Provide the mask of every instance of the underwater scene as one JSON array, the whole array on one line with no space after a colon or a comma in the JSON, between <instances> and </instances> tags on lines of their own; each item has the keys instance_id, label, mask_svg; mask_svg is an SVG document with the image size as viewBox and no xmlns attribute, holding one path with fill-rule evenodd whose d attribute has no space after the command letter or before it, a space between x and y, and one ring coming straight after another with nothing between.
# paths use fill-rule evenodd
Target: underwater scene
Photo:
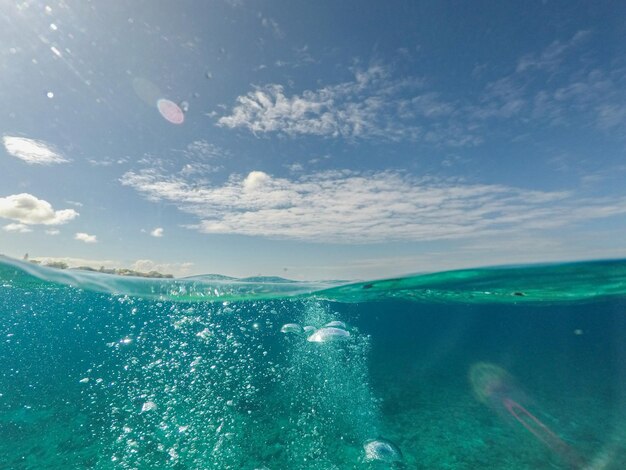
<instances>
[{"instance_id":1,"label":"underwater scene","mask_svg":"<svg viewBox=\"0 0 626 470\"><path fill-rule=\"evenodd\" d=\"M0 465L4 469L354 469L626 469L626 260L465 270L351 284L294 282L278 278L235 279L216 276L152 280L42 267L2 257L0 265Z\"/></svg>"},{"instance_id":2,"label":"underwater scene","mask_svg":"<svg viewBox=\"0 0 626 470\"><path fill-rule=\"evenodd\" d=\"M626 470L626 1L290 0L0 0L0 470Z\"/></svg>"}]
</instances>

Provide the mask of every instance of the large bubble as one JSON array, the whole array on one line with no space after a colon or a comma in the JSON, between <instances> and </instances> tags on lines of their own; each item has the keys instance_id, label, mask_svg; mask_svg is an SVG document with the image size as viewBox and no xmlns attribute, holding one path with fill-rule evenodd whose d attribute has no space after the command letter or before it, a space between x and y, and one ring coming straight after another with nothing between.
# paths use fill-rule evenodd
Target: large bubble
<instances>
[{"instance_id":1,"label":"large bubble","mask_svg":"<svg viewBox=\"0 0 626 470\"><path fill-rule=\"evenodd\" d=\"M303 330L302 328L299 324L291 323L287 323L282 326L280 331L283 333L300 334L304 331Z\"/></svg>"},{"instance_id":2,"label":"large bubble","mask_svg":"<svg viewBox=\"0 0 626 470\"><path fill-rule=\"evenodd\" d=\"M307 339L309 342L322 343L334 341L339 341L344 340L350 337L350 333L344 329L332 327L323 327L316 331Z\"/></svg>"},{"instance_id":3,"label":"large bubble","mask_svg":"<svg viewBox=\"0 0 626 470\"><path fill-rule=\"evenodd\" d=\"M397 445L387 439L379 438L366 441L363 446L365 454L365 461L380 461L389 463L394 462L401 461L403 457L401 452Z\"/></svg>"}]
</instances>

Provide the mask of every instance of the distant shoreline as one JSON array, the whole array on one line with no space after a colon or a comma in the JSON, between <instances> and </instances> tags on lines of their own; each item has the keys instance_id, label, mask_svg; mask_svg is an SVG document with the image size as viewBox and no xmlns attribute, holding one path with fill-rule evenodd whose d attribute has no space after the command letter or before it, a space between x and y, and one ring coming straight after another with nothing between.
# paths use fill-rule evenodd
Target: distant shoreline
<instances>
[{"instance_id":1,"label":"distant shoreline","mask_svg":"<svg viewBox=\"0 0 626 470\"><path fill-rule=\"evenodd\" d=\"M157 271L141 272L126 268L106 268L102 266L98 269L87 266L70 267L65 262L55 261L44 264L40 261L35 259L30 259L28 262L46 267L65 270L77 270L107 274L132 277L155 278L165 278L170 279L175 277L171 274L164 274Z\"/></svg>"}]
</instances>

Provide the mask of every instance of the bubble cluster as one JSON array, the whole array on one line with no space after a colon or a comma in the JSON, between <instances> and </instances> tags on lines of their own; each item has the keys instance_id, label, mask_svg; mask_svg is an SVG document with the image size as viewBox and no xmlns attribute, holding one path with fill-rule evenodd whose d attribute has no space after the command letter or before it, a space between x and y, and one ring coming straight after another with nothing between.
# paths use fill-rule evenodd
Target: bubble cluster
<instances>
[{"instance_id":1,"label":"bubble cluster","mask_svg":"<svg viewBox=\"0 0 626 470\"><path fill-rule=\"evenodd\" d=\"M286 300L257 302L191 303L145 300L65 288L44 292L37 301L31 295L28 309L22 306L20 291L11 295L15 316L7 315L6 343L1 346L10 385L1 391L16 401L4 403L10 410L0 416L14 423L6 435L21 443L19 452L62 469L82 464L85 468L114 467L124 469L149 468L339 468L347 461L359 462L358 450L366 438L378 432L378 404L371 391L367 367L370 339L351 326L345 339L315 345L300 325L308 325L312 332L321 331L348 325L327 326L337 317L327 305L309 301ZM42 456L38 448L42 428L57 440L50 455Z\"/></svg>"},{"instance_id":2,"label":"bubble cluster","mask_svg":"<svg viewBox=\"0 0 626 470\"><path fill-rule=\"evenodd\" d=\"M342 462L354 460L349 451L359 445L378 429L379 412L378 405L370 387L367 360L370 347L369 338L354 329L352 335L346 330L334 333L341 337L343 341L329 341L322 345L314 344L310 336L303 335L296 341L286 341L283 356L280 386L281 393L273 396L280 401L273 406L282 410L278 417L283 423L284 431L277 437L277 441L284 449L284 460L287 464L286 468L342 468ZM325 305L314 302L306 302L303 307L299 324L304 324L313 335L322 330L322 337L335 327L328 325L335 321L333 312Z\"/></svg>"}]
</instances>

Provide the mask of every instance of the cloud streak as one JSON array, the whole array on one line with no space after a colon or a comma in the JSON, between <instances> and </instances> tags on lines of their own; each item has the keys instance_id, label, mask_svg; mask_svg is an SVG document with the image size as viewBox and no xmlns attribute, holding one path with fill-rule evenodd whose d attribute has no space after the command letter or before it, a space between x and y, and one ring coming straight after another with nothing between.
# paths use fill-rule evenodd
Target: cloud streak
<instances>
[{"instance_id":1,"label":"cloud streak","mask_svg":"<svg viewBox=\"0 0 626 470\"><path fill-rule=\"evenodd\" d=\"M565 41L555 40L548 46L538 54L526 54L520 58L517 64L516 72L523 72L534 69L553 71L558 70L562 63L566 54L586 41L592 33L586 30L581 30L574 34L569 40Z\"/></svg>"},{"instance_id":2,"label":"cloud streak","mask_svg":"<svg viewBox=\"0 0 626 470\"><path fill-rule=\"evenodd\" d=\"M9 154L20 159L28 164L49 165L70 162L50 145L42 141L28 138L4 135L3 138L3 143L6 150Z\"/></svg>"},{"instance_id":3,"label":"cloud streak","mask_svg":"<svg viewBox=\"0 0 626 470\"><path fill-rule=\"evenodd\" d=\"M624 112L626 100L626 68L615 63L609 68L601 68L590 55L585 55L585 46L593 34L588 31L579 31L566 41L555 40L540 52L526 54L519 59L515 68L512 72L487 83L479 99L475 103L465 102L464 112L476 125L484 127L497 121L504 122L514 121L517 126L529 128L533 126L592 127L619 137L626 137L626 112Z\"/></svg>"},{"instance_id":4,"label":"cloud streak","mask_svg":"<svg viewBox=\"0 0 626 470\"><path fill-rule=\"evenodd\" d=\"M581 221L626 213L626 199L612 200L579 199L567 192L529 190L498 185L471 184L456 180L412 177L403 173L387 171L363 173L345 170L316 173L291 179L274 177L261 171L254 171L246 175L233 175L221 186L199 185L178 176L168 176L152 170L125 173L121 179L122 184L134 188L150 200L171 202L181 210L198 217L198 223L190 226L207 234L234 234L327 243L374 243L396 241L418 241L468 238L497 234L502 235L530 230L548 230L562 227Z\"/></svg>"}]
</instances>

